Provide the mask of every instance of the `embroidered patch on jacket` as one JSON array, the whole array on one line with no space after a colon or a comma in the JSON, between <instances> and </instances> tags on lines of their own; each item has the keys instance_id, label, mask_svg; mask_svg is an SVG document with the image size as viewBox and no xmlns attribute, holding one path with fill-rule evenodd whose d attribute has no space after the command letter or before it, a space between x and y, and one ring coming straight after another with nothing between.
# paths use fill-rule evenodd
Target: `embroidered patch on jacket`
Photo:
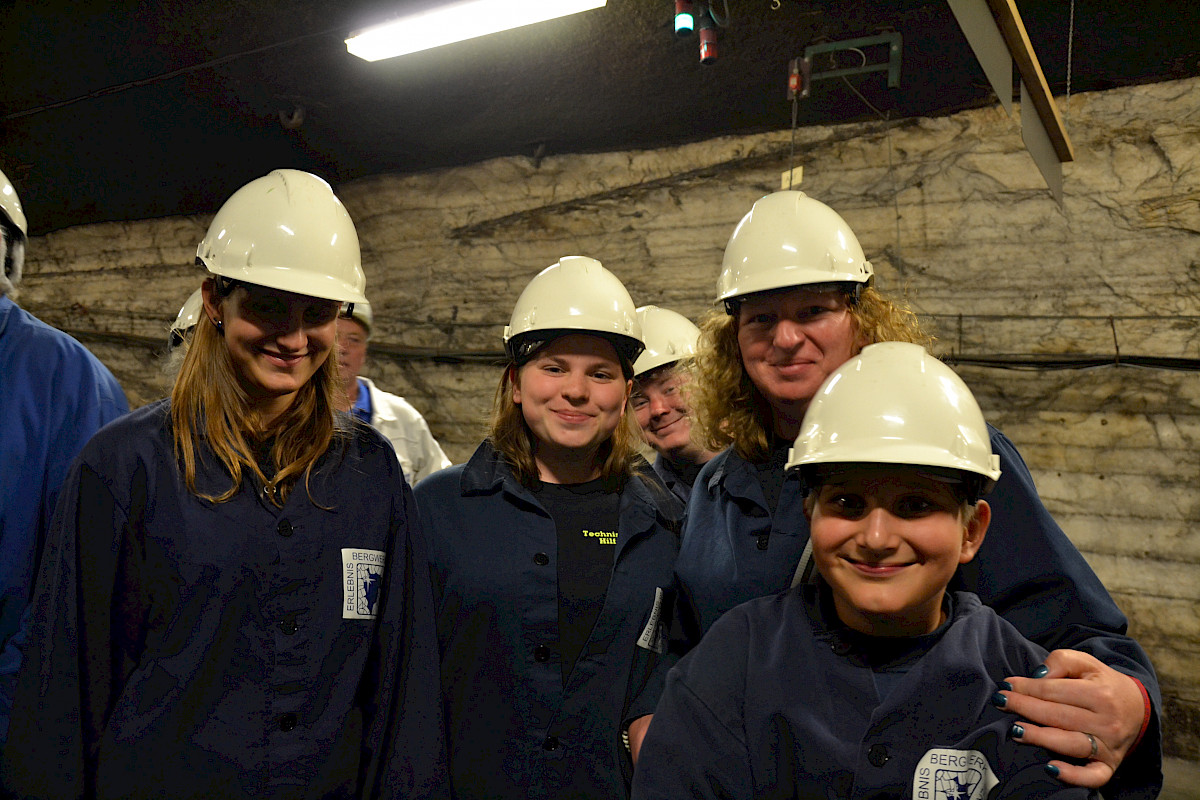
<instances>
[{"instance_id":1,"label":"embroidered patch on jacket","mask_svg":"<svg viewBox=\"0 0 1200 800\"><path fill-rule=\"evenodd\" d=\"M343 619L376 619L379 600L382 592L386 561L386 553L382 551L351 548L342 548L341 552L342 562L343 600L342 615Z\"/></svg>"},{"instance_id":2,"label":"embroidered patch on jacket","mask_svg":"<svg viewBox=\"0 0 1200 800\"><path fill-rule=\"evenodd\" d=\"M928 750L918 763L913 778L912 797L916 800L984 800L999 781L986 758L980 751L933 748Z\"/></svg>"},{"instance_id":3,"label":"embroidered patch on jacket","mask_svg":"<svg viewBox=\"0 0 1200 800\"><path fill-rule=\"evenodd\" d=\"M655 601L646 625L637 642L639 647L661 654L665 651L662 630L661 619L664 594L662 588L655 587Z\"/></svg>"}]
</instances>

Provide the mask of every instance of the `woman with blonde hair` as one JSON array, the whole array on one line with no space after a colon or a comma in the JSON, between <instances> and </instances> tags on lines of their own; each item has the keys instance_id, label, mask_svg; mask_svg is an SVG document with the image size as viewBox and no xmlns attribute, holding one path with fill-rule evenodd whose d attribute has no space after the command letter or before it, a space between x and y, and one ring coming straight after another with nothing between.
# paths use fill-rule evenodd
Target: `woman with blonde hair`
<instances>
[{"instance_id":1,"label":"woman with blonde hair","mask_svg":"<svg viewBox=\"0 0 1200 800\"><path fill-rule=\"evenodd\" d=\"M365 283L354 225L326 182L308 173L280 169L241 188L218 211L196 257L209 274L202 284L203 308L169 399L146 406L100 431L76 461L61 496L32 607L32 637L16 698L9 746L4 753L4 787L23 797L287 797L446 796L446 776L427 562L410 491L386 440L334 413L336 319L344 303L362 302Z\"/></svg>"},{"instance_id":2,"label":"woman with blonde hair","mask_svg":"<svg viewBox=\"0 0 1200 800\"><path fill-rule=\"evenodd\" d=\"M490 434L467 463L445 469L423 480L416 490L423 531L428 536L435 597L452 790L457 798L626 798L631 765L622 734L624 720L652 709L636 710L663 647L659 621L669 597L677 540L677 501L645 475L628 406L633 364L643 345L633 302L619 280L593 259L567 256L534 277L519 298L503 338L508 359L497 388Z\"/></svg>"},{"instance_id":3,"label":"woman with blonde hair","mask_svg":"<svg viewBox=\"0 0 1200 800\"><path fill-rule=\"evenodd\" d=\"M694 485L676 569L680 599L674 626L680 637L693 646L719 616L740 603L804 583L811 578L811 547L800 482L785 478L784 465L807 408L828 377L867 345L887 340L929 344L912 312L873 289L874 272L852 230L834 210L800 192L784 191L761 198L734 230L725 251L717 298L724 312L705 319L693 382L699 429L710 447L726 449L705 466ZM1154 670L1142 648L1125 635L1127 621L1095 575L1041 503L1026 466L1011 441L989 425L992 450L999 455L1003 473L992 494L993 527L976 560L959 570L950 587L975 593L1026 636L1052 652L1038 680L1014 675L1002 686L995 702L1029 721L1014 728L1023 741L1045 747L1069 759L1051 761L1046 768L1067 782L1094 787L1110 782L1105 792L1146 791L1144 777L1159 773L1158 688ZM1138 760L1130 786L1115 769L1128 754ZM630 727L635 749L648 722L643 718Z\"/></svg>"}]
</instances>

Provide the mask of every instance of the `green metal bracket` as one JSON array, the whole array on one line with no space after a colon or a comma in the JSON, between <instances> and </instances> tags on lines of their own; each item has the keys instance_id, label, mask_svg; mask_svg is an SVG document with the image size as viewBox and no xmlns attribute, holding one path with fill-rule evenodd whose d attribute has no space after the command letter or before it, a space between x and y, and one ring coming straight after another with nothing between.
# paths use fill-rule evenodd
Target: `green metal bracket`
<instances>
[{"instance_id":1,"label":"green metal bracket","mask_svg":"<svg viewBox=\"0 0 1200 800\"><path fill-rule=\"evenodd\" d=\"M887 32L872 36L810 45L805 48L803 57L797 60L801 78L799 92L800 98L807 98L810 93L812 81L883 71L887 71L887 84L889 88L897 88L900 84L902 36L899 32ZM879 45L886 45L888 49L888 58L886 62L876 63L865 63L857 67L840 68L818 72L812 71L813 57L818 54L855 50L862 54L864 61L867 57L863 49Z\"/></svg>"}]
</instances>

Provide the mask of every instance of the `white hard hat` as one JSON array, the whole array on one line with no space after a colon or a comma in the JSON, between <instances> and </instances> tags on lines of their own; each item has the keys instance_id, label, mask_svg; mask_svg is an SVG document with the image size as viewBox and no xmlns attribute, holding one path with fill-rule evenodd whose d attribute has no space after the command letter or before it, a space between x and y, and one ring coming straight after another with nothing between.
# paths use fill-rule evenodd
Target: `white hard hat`
<instances>
[{"instance_id":1,"label":"white hard hat","mask_svg":"<svg viewBox=\"0 0 1200 800\"><path fill-rule=\"evenodd\" d=\"M866 346L858 356L845 363L827 378L809 405L787 463L787 469L835 463L884 463L947 468L981 476L980 492L988 492L1000 474L999 457L992 452L988 430L976 400L960 376L917 344L887 342Z\"/></svg>"},{"instance_id":2,"label":"white hard hat","mask_svg":"<svg viewBox=\"0 0 1200 800\"><path fill-rule=\"evenodd\" d=\"M349 314L345 316L358 322L363 326L369 339L372 332L373 326L373 316L370 303L365 301L353 303Z\"/></svg>"},{"instance_id":3,"label":"white hard hat","mask_svg":"<svg viewBox=\"0 0 1200 800\"><path fill-rule=\"evenodd\" d=\"M700 334L699 328L687 318L677 312L649 304L635 310L641 326L645 349L633 365L634 375L640 375L660 367L694 355Z\"/></svg>"},{"instance_id":4,"label":"white hard hat","mask_svg":"<svg viewBox=\"0 0 1200 800\"><path fill-rule=\"evenodd\" d=\"M0 173L0 210L17 230L22 238L28 237L26 217L19 198L14 187L1 170Z\"/></svg>"},{"instance_id":5,"label":"white hard hat","mask_svg":"<svg viewBox=\"0 0 1200 800\"><path fill-rule=\"evenodd\" d=\"M27 236L27 221L18 196L15 189L4 174L0 171L0 223L10 231L10 235L0 240L0 295L4 295L14 290L14 285L20 281L23 269Z\"/></svg>"},{"instance_id":6,"label":"white hard hat","mask_svg":"<svg viewBox=\"0 0 1200 800\"><path fill-rule=\"evenodd\" d=\"M753 293L791 287L830 282L869 284L873 276L873 269L853 232L842 217L826 205L798 191L780 191L759 199L736 227L726 246L717 288L717 303L724 302Z\"/></svg>"},{"instance_id":7,"label":"white hard hat","mask_svg":"<svg viewBox=\"0 0 1200 800\"><path fill-rule=\"evenodd\" d=\"M198 288L187 299L179 311L175 320L170 329L168 343L168 350L173 350L184 342L187 333L193 329L199 321L203 307L202 291Z\"/></svg>"},{"instance_id":8,"label":"white hard hat","mask_svg":"<svg viewBox=\"0 0 1200 800\"><path fill-rule=\"evenodd\" d=\"M507 355L520 364L550 339L563 334L576 332L597 334L611 341L623 359L631 365L643 349L642 332L633 300L620 280L595 259L569 255L538 273L523 290L514 308L510 323L504 330L503 337Z\"/></svg>"},{"instance_id":9,"label":"white hard hat","mask_svg":"<svg viewBox=\"0 0 1200 800\"><path fill-rule=\"evenodd\" d=\"M197 259L213 274L249 283L309 296L346 302L364 302L365 278L361 265L358 236L348 213L325 180L304 171L281 169L249 183L233 194L219 209L197 251Z\"/></svg>"}]
</instances>

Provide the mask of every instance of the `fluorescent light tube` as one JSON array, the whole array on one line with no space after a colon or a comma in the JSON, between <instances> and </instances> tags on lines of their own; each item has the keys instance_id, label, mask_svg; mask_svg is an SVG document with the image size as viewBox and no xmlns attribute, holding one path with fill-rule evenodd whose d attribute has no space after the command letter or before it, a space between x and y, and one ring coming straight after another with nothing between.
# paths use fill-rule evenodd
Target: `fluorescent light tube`
<instances>
[{"instance_id":1,"label":"fluorescent light tube","mask_svg":"<svg viewBox=\"0 0 1200 800\"><path fill-rule=\"evenodd\" d=\"M605 6L607 0L463 0L380 24L356 33L345 41L349 52L369 62L411 53Z\"/></svg>"}]
</instances>

